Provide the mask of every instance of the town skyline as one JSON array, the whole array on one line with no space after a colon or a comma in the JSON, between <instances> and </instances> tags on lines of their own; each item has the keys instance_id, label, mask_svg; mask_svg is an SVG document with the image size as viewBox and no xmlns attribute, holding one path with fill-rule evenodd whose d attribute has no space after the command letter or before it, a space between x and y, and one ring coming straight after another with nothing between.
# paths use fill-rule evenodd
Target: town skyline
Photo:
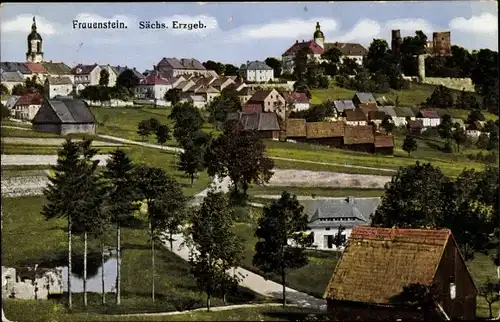
<instances>
[{"instance_id":1,"label":"town skyline","mask_svg":"<svg viewBox=\"0 0 500 322\"><path fill-rule=\"evenodd\" d=\"M211 3L94 4L90 7L81 5L51 4L7 4L2 7L1 46L2 61L25 61L26 39L35 15L39 32L43 38L45 60L61 61L73 66L77 64L111 64L132 67L142 70L149 69L164 57L195 58L201 61L214 60L239 66L249 60L262 60L270 56L279 57L296 41L311 40L316 22L320 23L327 42L350 42L359 43L367 48L374 37L390 41L390 29L400 29L403 36L412 35L415 30L423 30L431 41L433 31L451 31L451 43L472 50L483 48L498 50L498 17L496 4L492 2L400 2L363 2L364 6L360 8L360 3L324 3ZM75 19L79 22L92 22L117 21L126 23L127 29L92 30L73 28ZM201 22L205 28L149 30L139 29L140 21L170 25L175 21L188 24Z\"/></svg>"}]
</instances>

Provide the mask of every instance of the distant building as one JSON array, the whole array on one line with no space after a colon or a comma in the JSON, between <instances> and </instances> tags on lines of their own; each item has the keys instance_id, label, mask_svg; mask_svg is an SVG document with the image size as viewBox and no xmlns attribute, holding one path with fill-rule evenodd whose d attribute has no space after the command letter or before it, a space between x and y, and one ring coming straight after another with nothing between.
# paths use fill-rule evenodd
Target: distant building
<instances>
[{"instance_id":1,"label":"distant building","mask_svg":"<svg viewBox=\"0 0 500 322\"><path fill-rule=\"evenodd\" d=\"M70 95L73 90L73 85L69 77L53 77L50 76L46 77L44 86L45 92L48 98L53 98L57 96L66 96Z\"/></svg>"},{"instance_id":2,"label":"distant building","mask_svg":"<svg viewBox=\"0 0 500 322\"><path fill-rule=\"evenodd\" d=\"M257 90L246 103L243 108L243 111L248 113L253 112L275 112L282 116L284 112L285 102L284 98L280 95L278 91L274 89L269 90Z\"/></svg>"},{"instance_id":3,"label":"distant building","mask_svg":"<svg viewBox=\"0 0 500 322\"><path fill-rule=\"evenodd\" d=\"M310 108L310 101L306 94L304 93L293 92L289 94L290 93L284 93L282 94L288 104L292 104L293 108L292 112L293 111L299 111L306 110Z\"/></svg>"},{"instance_id":4,"label":"distant building","mask_svg":"<svg viewBox=\"0 0 500 322\"><path fill-rule=\"evenodd\" d=\"M217 77L218 76L216 72L211 70L207 70L198 60L194 59L190 59L184 58L180 59L172 58L164 58L156 65L155 70L159 72L160 76L168 79L173 78L180 76L213 76Z\"/></svg>"},{"instance_id":5,"label":"distant building","mask_svg":"<svg viewBox=\"0 0 500 322\"><path fill-rule=\"evenodd\" d=\"M1 72L0 75L0 79L2 84L7 87L10 93L15 85L23 85L24 83L24 79L22 74L18 71L13 71L15 72Z\"/></svg>"},{"instance_id":6,"label":"distant building","mask_svg":"<svg viewBox=\"0 0 500 322\"><path fill-rule=\"evenodd\" d=\"M81 133L96 134L96 120L88 105L84 100L69 98L58 97L53 99L45 99L32 121L34 131L55 133L64 135L72 133Z\"/></svg>"},{"instance_id":7,"label":"distant building","mask_svg":"<svg viewBox=\"0 0 500 322\"><path fill-rule=\"evenodd\" d=\"M279 133L280 129L276 113L247 113L238 112L234 113L228 113L228 121L235 120L239 121L243 125L244 130L254 130L258 132L260 137L264 139L272 139L277 140L279 137Z\"/></svg>"},{"instance_id":8,"label":"distant building","mask_svg":"<svg viewBox=\"0 0 500 322\"><path fill-rule=\"evenodd\" d=\"M373 95L374 94L368 93L358 92L353 96L352 101L356 107L357 108L367 107L371 107L374 109L372 110L377 110L378 105Z\"/></svg>"},{"instance_id":9,"label":"distant building","mask_svg":"<svg viewBox=\"0 0 500 322\"><path fill-rule=\"evenodd\" d=\"M79 92L88 86L95 86L99 85L100 75L101 70L100 66L96 64L90 65L85 65L79 64L73 69L76 89L78 93Z\"/></svg>"},{"instance_id":10,"label":"distant building","mask_svg":"<svg viewBox=\"0 0 500 322\"><path fill-rule=\"evenodd\" d=\"M247 61L247 63L242 65L239 70L243 78L248 82L266 82L274 80L274 72L273 68L269 67L265 62L257 61Z\"/></svg>"},{"instance_id":11,"label":"distant building","mask_svg":"<svg viewBox=\"0 0 500 322\"><path fill-rule=\"evenodd\" d=\"M135 95L137 98L150 99L156 99L163 100L165 95L168 90L172 88L168 81L157 76L153 75L150 75L145 78L141 80L139 84L135 88Z\"/></svg>"},{"instance_id":12,"label":"distant building","mask_svg":"<svg viewBox=\"0 0 500 322\"><path fill-rule=\"evenodd\" d=\"M421 109L417 115L416 114L416 118L422 122L424 128L431 127L438 127L441 122L441 117L438 112L430 109Z\"/></svg>"},{"instance_id":13,"label":"distant building","mask_svg":"<svg viewBox=\"0 0 500 322\"><path fill-rule=\"evenodd\" d=\"M29 93L21 96L17 101L14 108L14 114L16 119L27 120L32 120L37 113L41 106L43 102L44 98L42 94L37 92L35 93Z\"/></svg>"},{"instance_id":14,"label":"distant building","mask_svg":"<svg viewBox=\"0 0 500 322\"><path fill-rule=\"evenodd\" d=\"M475 121L467 126L466 129L466 135L473 138L477 138L483 133L484 129L484 128L479 121Z\"/></svg>"},{"instance_id":15,"label":"distant building","mask_svg":"<svg viewBox=\"0 0 500 322\"><path fill-rule=\"evenodd\" d=\"M294 57L302 48L309 48L309 58L314 59L318 61L322 61L321 55L329 50L336 47L343 55L340 57L341 63L345 57L353 60L357 63L361 65L368 51L361 45L357 43L341 43L337 42L333 43L325 43L325 38L323 32L321 31L319 21L316 26L316 30L313 35L313 40L299 42L298 40L282 54L282 67L283 73L292 73L294 69Z\"/></svg>"},{"instance_id":16,"label":"distant building","mask_svg":"<svg viewBox=\"0 0 500 322\"><path fill-rule=\"evenodd\" d=\"M35 17L33 17L33 23L31 27L31 33L27 36L28 45L28 49L26 55L26 61L29 62L38 63L43 61L43 52L42 43L43 41L41 35L37 31L37 27Z\"/></svg>"}]
</instances>

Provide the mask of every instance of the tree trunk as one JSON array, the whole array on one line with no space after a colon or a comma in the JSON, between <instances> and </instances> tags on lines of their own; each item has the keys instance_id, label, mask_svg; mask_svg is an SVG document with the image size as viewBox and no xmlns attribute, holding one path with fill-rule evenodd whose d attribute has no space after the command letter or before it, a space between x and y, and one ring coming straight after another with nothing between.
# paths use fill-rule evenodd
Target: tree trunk
<instances>
[{"instance_id":1,"label":"tree trunk","mask_svg":"<svg viewBox=\"0 0 500 322\"><path fill-rule=\"evenodd\" d=\"M83 273L83 297L84 307L87 307L87 286L86 288L87 280L87 232L84 232L84 254Z\"/></svg>"},{"instance_id":2,"label":"tree trunk","mask_svg":"<svg viewBox=\"0 0 500 322\"><path fill-rule=\"evenodd\" d=\"M173 251L173 235L171 231L169 233L169 239L171 251Z\"/></svg>"},{"instance_id":3,"label":"tree trunk","mask_svg":"<svg viewBox=\"0 0 500 322\"><path fill-rule=\"evenodd\" d=\"M116 287L116 304L119 305L121 304L121 293L120 295L121 289L121 285L120 281L121 277L120 278L121 266L121 255L120 234L121 230L120 225L121 224L117 223L117 247L116 245L117 251L117 255L116 253L117 259L117 266Z\"/></svg>"},{"instance_id":4,"label":"tree trunk","mask_svg":"<svg viewBox=\"0 0 500 322\"><path fill-rule=\"evenodd\" d=\"M500 266L497 266L497 277L500 281Z\"/></svg>"},{"instance_id":5,"label":"tree trunk","mask_svg":"<svg viewBox=\"0 0 500 322\"><path fill-rule=\"evenodd\" d=\"M151 222L150 223L151 243L151 248L152 254L151 252L152 258L152 300L154 303L155 299L155 245L153 235L153 230Z\"/></svg>"},{"instance_id":6,"label":"tree trunk","mask_svg":"<svg viewBox=\"0 0 500 322\"><path fill-rule=\"evenodd\" d=\"M71 311L72 307L72 302L71 281L72 260L72 222L71 215L68 215L68 272L67 276L68 294L68 307Z\"/></svg>"},{"instance_id":7,"label":"tree trunk","mask_svg":"<svg viewBox=\"0 0 500 322\"><path fill-rule=\"evenodd\" d=\"M105 272L104 271L105 257L104 250L105 252L104 241L102 241L101 244L101 275L102 293L102 304L104 305L106 302L106 298L105 281L104 276Z\"/></svg>"},{"instance_id":8,"label":"tree trunk","mask_svg":"<svg viewBox=\"0 0 500 322\"><path fill-rule=\"evenodd\" d=\"M210 305L211 307L210 302L210 293L207 293L207 303L206 301L207 308L207 312L210 312Z\"/></svg>"},{"instance_id":9,"label":"tree trunk","mask_svg":"<svg viewBox=\"0 0 500 322\"><path fill-rule=\"evenodd\" d=\"M192 174L190 175L191 181L191 186L193 186L194 180L194 174Z\"/></svg>"},{"instance_id":10,"label":"tree trunk","mask_svg":"<svg viewBox=\"0 0 500 322\"><path fill-rule=\"evenodd\" d=\"M488 303L489 311L489 319L492 319L492 303Z\"/></svg>"},{"instance_id":11,"label":"tree trunk","mask_svg":"<svg viewBox=\"0 0 500 322\"><path fill-rule=\"evenodd\" d=\"M282 283L283 301L283 307L287 306L286 305L286 285L285 287L286 277L285 269L283 266L281 274L282 279Z\"/></svg>"}]
</instances>

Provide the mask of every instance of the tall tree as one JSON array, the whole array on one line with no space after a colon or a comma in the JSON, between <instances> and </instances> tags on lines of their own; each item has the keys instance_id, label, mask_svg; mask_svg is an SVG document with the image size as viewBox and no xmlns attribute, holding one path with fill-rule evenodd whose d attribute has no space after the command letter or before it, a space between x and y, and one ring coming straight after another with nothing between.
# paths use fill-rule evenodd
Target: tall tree
<instances>
[{"instance_id":1,"label":"tall tree","mask_svg":"<svg viewBox=\"0 0 500 322\"><path fill-rule=\"evenodd\" d=\"M434 89L434 90L432 94L427 99L425 103L427 106L439 108L452 108L455 102L454 101L454 97L452 91L448 88L444 86L440 85Z\"/></svg>"},{"instance_id":2,"label":"tall tree","mask_svg":"<svg viewBox=\"0 0 500 322\"><path fill-rule=\"evenodd\" d=\"M381 124L381 125L388 134L392 132L394 130L395 126L394 122L393 121L391 116L387 115L386 115L383 120Z\"/></svg>"},{"instance_id":3,"label":"tall tree","mask_svg":"<svg viewBox=\"0 0 500 322\"><path fill-rule=\"evenodd\" d=\"M416 139L411 135L406 135L402 147L403 150L408 153L408 156L410 156L412 152L416 151L418 147Z\"/></svg>"},{"instance_id":4,"label":"tall tree","mask_svg":"<svg viewBox=\"0 0 500 322\"><path fill-rule=\"evenodd\" d=\"M179 155L179 164L178 169L183 172L190 176L191 185L193 185L195 175L201 171L205 168L204 163L204 148L196 144L191 141L187 143L184 147L184 151Z\"/></svg>"},{"instance_id":5,"label":"tall tree","mask_svg":"<svg viewBox=\"0 0 500 322\"><path fill-rule=\"evenodd\" d=\"M10 115L10 111L4 104L0 103L1 113L1 118L4 119L9 118L11 114Z\"/></svg>"},{"instance_id":6,"label":"tall tree","mask_svg":"<svg viewBox=\"0 0 500 322\"><path fill-rule=\"evenodd\" d=\"M156 137L157 139L157 143L159 143L161 145L165 144L171 137L170 136L170 130L168 126L164 124L160 124L162 125L159 125L155 132Z\"/></svg>"},{"instance_id":7,"label":"tall tree","mask_svg":"<svg viewBox=\"0 0 500 322\"><path fill-rule=\"evenodd\" d=\"M159 235L165 228L165 216L167 209L169 213L175 213L181 209L176 208L181 204L177 198L178 196L182 195L182 189L179 194L180 185L166 173L163 169L159 168L149 167L145 165L139 165L134 170L134 181L136 185L139 196L139 200L145 200L148 211L148 218L151 248L152 270L152 300L155 301L155 244Z\"/></svg>"},{"instance_id":8,"label":"tall tree","mask_svg":"<svg viewBox=\"0 0 500 322\"><path fill-rule=\"evenodd\" d=\"M243 243L234 233L228 201L227 197L222 193L216 193L209 191L201 206L192 219L192 224L188 231L191 237L191 259L192 271L199 286L203 288L207 296L206 306L208 312L210 309L210 301L212 296L218 285L225 283L229 280L234 281L238 279L238 276L229 274L230 269L238 266L242 259Z\"/></svg>"},{"instance_id":9,"label":"tall tree","mask_svg":"<svg viewBox=\"0 0 500 322\"><path fill-rule=\"evenodd\" d=\"M143 142L146 136L147 138L153 131L152 127L151 129L151 124L149 120L143 120L138 123L138 127L137 134L140 135Z\"/></svg>"},{"instance_id":10,"label":"tall tree","mask_svg":"<svg viewBox=\"0 0 500 322\"><path fill-rule=\"evenodd\" d=\"M103 176L106 183L105 198L105 206L103 207L109 214L116 227L116 255L117 259L116 294L116 304L121 305L121 228L131 216L133 212L138 209L138 204L135 202L137 198L133 180L134 167L131 161L125 152L120 149L111 152L111 156L106 165Z\"/></svg>"},{"instance_id":11,"label":"tall tree","mask_svg":"<svg viewBox=\"0 0 500 322\"><path fill-rule=\"evenodd\" d=\"M9 89L3 84L0 84L0 95L2 96L9 95L10 93Z\"/></svg>"},{"instance_id":12,"label":"tall tree","mask_svg":"<svg viewBox=\"0 0 500 322\"><path fill-rule=\"evenodd\" d=\"M118 87L122 87L128 89L129 91L139 84L140 79L139 78L134 72L134 71L130 69L127 69L121 73L117 78L116 85Z\"/></svg>"},{"instance_id":13,"label":"tall tree","mask_svg":"<svg viewBox=\"0 0 500 322\"><path fill-rule=\"evenodd\" d=\"M336 235L335 233L333 244L337 247L335 248L339 249L344 246L345 246L346 240L346 236L342 233L345 231L345 227L342 225L341 224L338 228Z\"/></svg>"},{"instance_id":14,"label":"tall tree","mask_svg":"<svg viewBox=\"0 0 500 322\"><path fill-rule=\"evenodd\" d=\"M207 111L209 115L208 121L214 124L219 124L225 122L227 117L227 113L238 112L242 110L241 102L236 91L224 89L221 93L221 95L212 100L207 107Z\"/></svg>"},{"instance_id":15,"label":"tall tree","mask_svg":"<svg viewBox=\"0 0 500 322\"><path fill-rule=\"evenodd\" d=\"M99 85L101 86L105 86L107 87L109 85L110 75L107 69L102 69L100 73Z\"/></svg>"},{"instance_id":16,"label":"tall tree","mask_svg":"<svg viewBox=\"0 0 500 322\"><path fill-rule=\"evenodd\" d=\"M224 76L237 76L238 74L238 67L235 66L231 64L225 64L224 67Z\"/></svg>"},{"instance_id":17,"label":"tall tree","mask_svg":"<svg viewBox=\"0 0 500 322\"><path fill-rule=\"evenodd\" d=\"M466 133L464 129L459 123L455 123L453 126L452 138L455 143L457 146L457 150L459 153L460 149L460 145L461 146L466 142L467 138Z\"/></svg>"},{"instance_id":18,"label":"tall tree","mask_svg":"<svg viewBox=\"0 0 500 322\"><path fill-rule=\"evenodd\" d=\"M180 94L181 90L173 88L169 90L165 93L164 98L167 102L171 102L172 106L175 106L180 100Z\"/></svg>"},{"instance_id":19,"label":"tall tree","mask_svg":"<svg viewBox=\"0 0 500 322\"><path fill-rule=\"evenodd\" d=\"M294 69L293 74L295 78L297 81L304 80L306 79L307 67L309 60L310 49L308 47L304 47L297 52L294 58Z\"/></svg>"},{"instance_id":20,"label":"tall tree","mask_svg":"<svg viewBox=\"0 0 500 322\"><path fill-rule=\"evenodd\" d=\"M274 73L274 77L277 78L281 76L282 69L281 60L278 59L274 57L269 57L265 59L265 63L270 67L273 68Z\"/></svg>"},{"instance_id":21,"label":"tall tree","mask_svg":"<svg viewBox=\"0 0 500 322\"><path fill-rule=\"evenodd\" d=\"M475 86L477 92L482 98L482 105L490 112L498 114L499 87L500 89L498 74L498 52L487 49L480 49L477 53L473 53L473 59L475 62L471 72L471 78Z\"/></svg>"},{"instance_id":22,"label":"tall tree","mask_svg":"<svg viewBox=\"0 0 500 322\"><path fill-rule=\"evenodd\" d=\"M176 139L183 147L195 133L201 130L204 122L204 120L199 110L191 104L187 104L183 106L182 113L175 114L175 119L174 130L173 134Z\"/></svg>"},{"instance_id":23,"label":"tall tree","mask_svg":"<svg viewBox=\"0 0 500 322\"><path fill-rule=\"evenodd\" d=\"M437 129L440 137L446 141L449 145L449 143L453 137L453 123L450 115L446 114L444 115L443 115L441 123L439 124Z\"/></svg>"},{"instance_id":24,"label":"tall tree","mask_svg":"<svg viewBox=\"0 0 500 322\"><path fill-rule=\"evenodd\" d=\"M66 139L58 153L57 165L50 167L54 174L48 178L49 182L48 186L43 190L46 202L43 207L42 214L47 220L62 217L66 218L68 222L67 230L68 242L68 273L67 277L68 295L68 307L72 309L72 298L71 279L70 279L72 267L72 231L74 226L73 221L78 215L74 206L75 201L78 201L79 193L79 182L82 176L79 172L81 168L80 155L80 148L78 144L70 139Z\"/></svg>"},{"instance_id":25,"label":"tall tree","mask_svg":"<svg viewBox=\"0 0 500 322\"><path fill-rule=\"evenodd\" d=\"M229 176L234 184L234 194L239 195L239 185L243 190L243 194L245 195L251 183L264 183L269 181L273 173L271 170L275 163L269 158L265 156L265 145L255 131L245 131L240 122L234 122L232 121L225 124L223 133L210 144L205 157L205 163L210 176L219 175L219 177Z\"/></svg>"},{"instance_id":26,"label":"tall tree","mask_svg":"<svg viewBox=\"0 0 500 322\"><path fill-rule=\"evenodd\" d=\"M288 192L284 191L279 200L274 201L271 205L264 207L263 214L258 223L258 226L255 233L258 239L255 248L255 254L253 258L253 264L266 273L272 273L281 276L281 280L283 288L283 306L286 306L286 280L287 270L291 269L300 268L308 263L308 259L305 252L305 248L311 246L311 241L305 233L307 229L308 219L307 214L303 213L304 208L298 201L295 195L291 196Z\"/></svg>"},{"instance_id":27,"label":"tall tree","mask_svg":"<svg viewBox=\"0 0 500 322\"><path fill-rule=\"evenodd\" d=\"M492 305L497 302L500 301L500 280L494 281L496 280L493 280L489 277L488 276L486 282L479 286L479 295L484 298L484 299L488 305L489 311L489 316L490 320L493 316Z\"/></svg>"}]
</instances>

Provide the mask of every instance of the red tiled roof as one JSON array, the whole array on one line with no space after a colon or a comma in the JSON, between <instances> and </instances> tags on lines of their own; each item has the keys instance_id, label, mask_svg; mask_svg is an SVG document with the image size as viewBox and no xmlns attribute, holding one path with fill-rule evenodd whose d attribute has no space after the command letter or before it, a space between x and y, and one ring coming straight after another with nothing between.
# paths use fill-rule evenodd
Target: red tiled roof
<instances>
[{"instance_id":1,"label":"red tiled roof","mask_svg":"<svg viewBox=\"0 0 500 322\"><path fill-rule=\"evenodd\" d=\"M426 229L409 229L387 228L380 228L359 226L354 228L349 238L353 243L355 239L383 241L398 242L413 243L427 245L439 245L444 246L451 233L449 229L436 230Z\"/></svg>"},{"instance_id":2,"label":"red tiled roof","mask_svg":"<svg viewBox=\"0 0 500 322\"><path fill-rule=\"evenodd\" d=\"M283 55L284 56L289 56L294 55L299 52L302 48L309 48L313 54L322 54L325 50L313 41L311 40L312 41L303 42L305 41L301 42L296 41L296 43L291 46L288 50L287 49Z\"/></svg>"},{"instance_id":3,"label":"red tiled roof","mask_svg":"<svg viewBox=\"0 0 500 322\"><path fill-rule=\"evenodd\" d=\"M309 99L305 93L302 93L294 92L290 94L286 93L283 93L284 96L286 100L291 100L295 103L302 103L306 104L309 103Z\"/></svg>"},{"instance_id":4,"label":"red tiled roof","mask_svg":"<svg viewBox=\"0 0 500 322\"><path fill-rule=\"evenodd\" d=\"M394 147L394 144L393 137L389 135L375 135L374 143L375 147L379 148L380 147Z\"/></svg>"},{"instance_id":5,"label":"red tiled roof","mask_svg":"<svg viewBox=\"0 0 500 322\"><path fill-rule=\"evenodd\" d=\"M168 81L164 79L154 75L148 75L141 83L141 84L146 85L168 85L169 83Z\"/></svg>"},{"instance_id":6,"label":"red tiled roof","mask_svg":"<svg viewBox=\"0 0 500 322\"><path fill-rule=\"evenodd\" d=\"M40 63L35 63L29 62L24 65L33 73L47 73L47 71L44 66Z\"/></svg>"},{"instance_id":7,"label":"red tiled roof","mask_svg":"<svg viewBox=\"0 0 500 322\"><path fill-rule=\"evenodd\" d=\"M17 105L21 106L30 105L40 105L44 102L44 98L41 93L36 92L38 93L32 93L26 94L20 97L16 104Z\"/></svg>"},{"instance_id":8,"label":"red tiled roof","mask_svg":"<svg viewBox=\"0 0 500 322\"><path fill-rule=\"evenodd\" d=\"M427 109L423 109L419 111L419 116L421 116L423 118L440 118L440 116L438 112L433 110Z\"/></svg>"}]
</instances>

